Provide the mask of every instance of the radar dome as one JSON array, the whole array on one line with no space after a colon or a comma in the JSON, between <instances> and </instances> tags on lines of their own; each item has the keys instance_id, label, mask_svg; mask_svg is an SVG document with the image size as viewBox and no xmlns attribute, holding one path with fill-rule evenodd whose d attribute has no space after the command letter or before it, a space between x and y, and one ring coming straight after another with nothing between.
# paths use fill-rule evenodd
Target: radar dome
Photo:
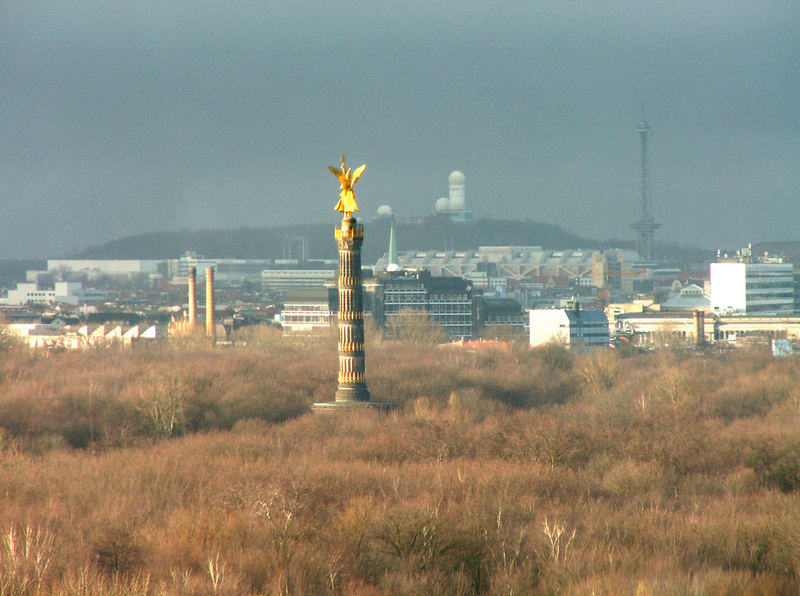
<instances>
[{"instance_id":1,"label":"radar dome","mask_svg":"<svg viewBox=\"0 0 800 596\"><path fill-rule=\"evenodd\" d=\"M389 272L397 272L402 270L402 269L398 264L394 263L391 263L387 265L386 271Z\"/></svg>"},{"instance_id":2,"label":"radar dome","mask_svg":"<svg viewBox=\"0 0 800 596\"><path fill-rule=\"evenodd\" d=\"M449 178L449 185L465 185L465 178L464 174L460 171L457 170L450 173Z\"/></svg>"},{"instance_id":3,"label":"radar dome","mask_svg":"<svg viewBox=\"0 0 800 596\"><path fill-rule=\"evenodd\" d=\"M449 176L449 201L448 206L450 211L463 211L466 209L465 200L465 175L460 171L453 171Z\"/></svg>"},{"instance_id":4,"label":"radar dome","mask_svg":"<svg viewBox=\"0 0 800 596\"><path fill-rule=\"evenodd\" d=\"M437 212L443 212L448 211L449 207L449 199L446 197L442 197L437 200L435 204L435 208Z\"/></svg>"},{"instance_id":5,"label":"radar dome","mask_svg":"<svg viewBox=\"0 0 800 596\"><path fill-rule=\"evenodd\" d=\"M377 212L378 217L391 217L393 212L391 206L387 205L382 205L378 207Z\"/></svg>"}]
</instances>

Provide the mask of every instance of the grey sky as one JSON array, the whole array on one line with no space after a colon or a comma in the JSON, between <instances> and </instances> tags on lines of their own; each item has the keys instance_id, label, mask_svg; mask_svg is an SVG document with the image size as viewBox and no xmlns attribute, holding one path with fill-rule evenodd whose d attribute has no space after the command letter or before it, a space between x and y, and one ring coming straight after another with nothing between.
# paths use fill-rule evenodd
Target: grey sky
<instances>
[{"instance_id":1,"label":"grey sky","mask_svg":"<svg viewBox=\"0 0 800 596\"><path fill-rule=\"evenodd\" d=\"M800 4L793 2L518 2L384 3L175 1L75 2L0 1L0 258L46 256L142 231L335 220L336 182L327 170L344 150L352 164L369 163L358 193L363 216L370 218L380 204L388 203L402 216L427 213L447 190L447 174L457 168L467 175L467 204L479 215L526 218L555 223L592 238L634 237L628 225L638 215L638 123L643 107L650 126L651 195L655 219L663 224L656 237L716 247L770 239L798 240L800 224Z\"/></svg>"}]
</instances>

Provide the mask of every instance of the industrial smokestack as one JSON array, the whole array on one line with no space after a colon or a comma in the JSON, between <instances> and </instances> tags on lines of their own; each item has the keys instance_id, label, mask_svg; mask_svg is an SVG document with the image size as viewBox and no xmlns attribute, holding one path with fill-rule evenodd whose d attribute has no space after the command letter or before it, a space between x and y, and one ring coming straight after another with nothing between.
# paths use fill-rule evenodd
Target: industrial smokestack
<instances>
[{"instance_id":1,"label":"industrial smokestack","mask_svg":"<svg viewBox=\"0 0 800 596\"><path fill-rule=\"evenodd\" d=\"M188 303L188 317L190 329L194 328L196 324L196 312L197 308L196 291L196 274L197 272L196 267L193 266L189 268Z\"/></svg>"},{"instance_id":2,"label":"industrial smokestack","mask_svg":"<svg viewBox=\"0 0 800 596\"><path fill-rule=\"evenodd\" d=\"M216 340L216 331L214 323L214 270L211 266L206 269L206 336Z\"/></svg>"}]
</instances>

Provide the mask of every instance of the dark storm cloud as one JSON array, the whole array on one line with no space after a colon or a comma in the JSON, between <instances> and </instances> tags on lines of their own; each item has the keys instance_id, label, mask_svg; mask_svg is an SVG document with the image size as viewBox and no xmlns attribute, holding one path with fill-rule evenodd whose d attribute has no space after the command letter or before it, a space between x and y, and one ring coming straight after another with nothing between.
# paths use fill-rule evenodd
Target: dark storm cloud
<instances>
[{"instance_id":1,"label":"dark storm cloud","mask_svg":"<svg viewBox=\"0 0 800 596\"><path fill-rule=\"evenodd\" d=\"M367 217L383 202L402 215L426 213L445 191L448 172L459 168L467 174L467 202L478 214L526 217L555 223L592 237L631 237L638 192L638 140L635 127L643 106L650 124L651 185L655 216L664 225L658 236L710 246L771 238L795 238L800 216L796 198L800 124L799 12L789 3L718 3L700 10L692 5L631 2L609 7L594 3L512 3L460 2L433 7L426 3L294 3L144 2L126 3L20 3L3 5L0 29L0 200L0 255L9 256L52 254L141 230L262 225L279 221L330 220L337 187L325 169L342 152L369 166L360 188L360 203Z\"/></svg>"}]
</instances>

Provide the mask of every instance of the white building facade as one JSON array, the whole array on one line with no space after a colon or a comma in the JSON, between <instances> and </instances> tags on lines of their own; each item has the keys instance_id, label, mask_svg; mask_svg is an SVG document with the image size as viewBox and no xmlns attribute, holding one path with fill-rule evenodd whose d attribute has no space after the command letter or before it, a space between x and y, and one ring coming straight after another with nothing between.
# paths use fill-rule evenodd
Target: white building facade
<instances>
[{"instance_id":1,"label":"white building facade","mask_svg":"<svg viewBox=\"0 0 800 596\"><path fill-rule=\"evenodd\" d=\"M106 298L106 292L90 289L85 289L80 282L56 282L53 289L40 289L36 283L25 283L18 283L16 289L8 291L7 296L3 303L10 306L66 304L74 306L88 302L103 302Z\"/></svg>"},{"instance_id":2,"label":"white building facade","mask_svg":"<svg viewBox=\"0 0 800 596\"><path fill-rule=\"evenodd\" d=\"M335 279L337 272L335 269L266 269L261 272L261 278L262 290L266 292L273 291L284 291L297 288L323 288L327 280Z\"/></svg>"},{"instance_id":3,"label":"white building facade","mask_svg":"<svg viewBox=\"0 0 800 596\"><path fill-rule=\"evenodd\" d=\"M108 259L97 259L93 260L81 259L48 259L46 268L51 272L63 271L89 273L87 274L124 275L149 274L157 273L160 260Z\"/></svg>"},{"instance_id":4,"label":"white building facade","mask_svg":"<svg viewBox=\"0 0 800 596\"><path fill-rule=\"evenodd\" d=\"M599 310L557 309L530 309L529 314L530 346L537 346L554 343L577 349L588 349L600 347L608 347L610 337L608 320L604 312Z\"/></svg>"},{"instance_id":5,"label":"white building facade","mask_svg":"<svg viewBox=\"0 0 800 596\"><path fill-rule=\"evenodd\" d=\"M794 311L794 290L793 265L786 263L712 263L710 266L711 300L711 312L723 314L774 315L788 315Z\"/></svg>"}]
</instances>

